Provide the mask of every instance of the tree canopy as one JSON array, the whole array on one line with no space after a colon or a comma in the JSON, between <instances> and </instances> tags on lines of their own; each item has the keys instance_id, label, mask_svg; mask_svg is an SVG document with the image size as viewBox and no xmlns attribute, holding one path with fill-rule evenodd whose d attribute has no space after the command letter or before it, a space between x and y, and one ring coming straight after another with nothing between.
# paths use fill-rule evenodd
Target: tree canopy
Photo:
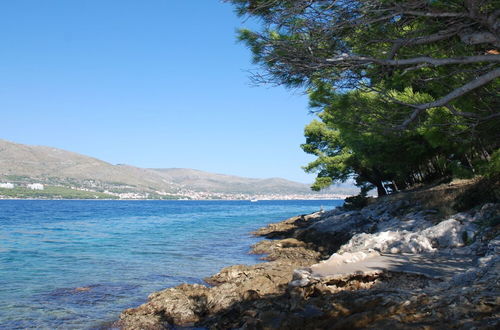
<instances>
[{"instance_id":1,"label":"tree canopy","mask_svg":"<svg viewBox=\"0 0 500 330\"><path fill-rule=\"evenodd\" d=\"M500 53L500 0L366 0L362 1L330 0L229 0L241 15L259 19L260 28L255 30L241 30L239 36L252 50L255 63L261 67L252 77L256 82L278 84L290 87L305 87L310 94L312 107L317 109L320 121L315 121L306 128L306 143L302 146L305 151L319 157L307 166L305 170L318 172L318 179L313 188L319 189L334 181L342 181L353 175L361 182L367 182L377 186L380 194L383 182L392 182L392 186L405 186L452 173L474 173L484 167L498 148Z\"/></svg>"}]
</instances>

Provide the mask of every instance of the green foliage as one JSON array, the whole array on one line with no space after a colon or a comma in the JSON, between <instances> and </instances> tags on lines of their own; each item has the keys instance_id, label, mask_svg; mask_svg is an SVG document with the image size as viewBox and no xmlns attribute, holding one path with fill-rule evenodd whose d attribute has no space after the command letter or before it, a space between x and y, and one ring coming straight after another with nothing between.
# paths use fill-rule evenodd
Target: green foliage
<instances>
[{"instance_id":1,"label":"green foliage","mask_svg":"<svg viewBox=\"0 0 500 330\"><path fill-rule=\"evenodd\" d=\"M9 198L31 198L54 199L117 199L117 197L112 195L107 194L98 192L93 192L70 189L70 188L54 186L45 186L44 190L34 190L22 187L16 187L12 189L8 189L0 188L0 195Z\"/></svg>"},{"instance_id":2,"label":"green foliage","mask_svg":"<svg viewBox=\"0 0 500 330\"><path fill-rule=\"evenodd\" d=\"M360 195L350 197L346 198L344 203L342 207L342 209L349 211L355 210L359 210L367 206L368 204L368 200L369 200L366 196Z\"/></svg>"},{"instance_id":3,"label":"green foliage","mask_svg":"<svg viewBox=\"0 0 500 330\"><path fill-rule=\"evenodd\" d=\"M335 182L342 182L353 176L359 184L370 183L378 188L379 193L384 193L382 186L390 184L395 190L448 177L471 178L476 174L493 172L498 169L499 153L495 151L490 160L481 157L482 140L474 136L467 135L469 127L460 118L453 116L449 109L443 107L435 108L428 112L414 129L402 131L387 130L377 124L380 118L398 117L398 104L388 103L385 98L372 91L367 92L360 89L337 94L332 86L321 82L318 88L310 92L311 106L322 110L317 114L320 120L314 120L305 129L306 143L301 146L305 152L314 155L318 158L303 168L307 171L319 174L313 186L315 190L321 189ZM402 91L391 90L390 94L393 99L408 103L432 102L433 98L428 94L415 91L411 88L406 88ZM367 129L369 122L374 123Z\"/></svg>"},{"instance_id":4,"label":"green foliage","mask_svg":"<svg viewBox=\"0 0 500 330\"><path fill-rule=\"evenodd\" d=\"M320 122L315 120L305 128L306 143L301 146L303 150L319 157L305 167L306 171L318 173L318 179L314 185L314 189L321 188L332 182L344 181L353 176L360 185L367 183L380 187L387 182L399 182L398 186L405 187L415 183L411 176L429 163L439 153L439 148L432 145L425 137L426 131L410 130L401 132L382 130L367 130L359 123L370 121L372 116L390 116L396 112L395 106L388 104L376 93L358 90L341 94L332 93L323 87L311 94L311 105L324 109L319 114ZM429 96L414 92L409 88L402 92L393 92L393 96L402 99L412 100L429 98ZM430 174L434 174L439 169L434 169ZM328 182L327 177L333 179ZM382 188L378 191L383 192Z\"/></svg>"},{"instance_id":5,"label":"green foliage","mask_svg":"<svg viewBox=\"0 0 500 330\"><path fill-rule=\"evenodd\" d=\"M492 177L499 176L500 174L500 149L498 149L491 155L491 159L486 168L485 173L488 177Z\"/></svg>"},{"instance_id":6,"label":"green foliage","mask_svg":"<svg viewBox=\"0 0 500 330\"><path fill-rule=\"evenodd\" d=\"M369 184L362 184L361 187L360 192L358 195L349 197L345 199L342 209L347 210L345 211L359 210L365 207L369 204L370 199L367 195L368 191L372 189L374 187Z\"/></svg>"},{"instance_id":7,"label":"green foliage","mask_svg":"<svg viewBox=\"0 0 500 330\"><path fill-rule=\"evenodd\" d=\"M368 205L368 201L369 201L368 197L365 196L367 195L360 194L355 196L347 197L344 202L344 205L342 205L342 209L349 211L361 210L363 208Z\"/></svg>"},{"instance_id":8,"label":"green foliage","mask_svg":"<svg viewBox=\"0 0 500 330\"><path fill-rule=\"evenodd\" d=\"M312 188L317 191L335 182L343 182L353 177L360 186L372 185L376 187L380 195L385 193L385 185L390 185L395 190L450 177L469 178L478 174L494 175L500 168L500 154L498 150L498 119L500 79L485 80L483 85L469 89L463 87L482 80L483 75L498 72L498 63L489 59L495 57L496 43L491 41L468 42L463 33L483 34L497 27L487 25L496 17L497 1L424 0L392 1L387 0L347 1L320 0L306 1L230 0L235 6L239 15L248 15L261 21L261 29L239 31L239 39L248 45L254 56L254 62L259 65L264 73L257 75L257 82L269 82L290 87L307 86L311 108L317 110L318 118L305 127L306 142L300 146L307 153L314 155L316 159L304 167L305 171L318 174ZM453 61L443 64L425 62L422 58ZM352 199L352 205L362 205L362 197ZM472 60L485 54L492 54L487 60ZM467 63L457 63L457 59L470 58ZM435 104L451 95L447 101Z\"/></svg>"}]
</instances>

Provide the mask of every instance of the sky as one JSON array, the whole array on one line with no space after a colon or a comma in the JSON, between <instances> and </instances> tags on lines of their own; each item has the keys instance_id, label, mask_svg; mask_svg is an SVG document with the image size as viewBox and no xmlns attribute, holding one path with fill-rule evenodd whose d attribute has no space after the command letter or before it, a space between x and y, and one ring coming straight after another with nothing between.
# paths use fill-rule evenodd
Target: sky
<instances>
[{"instance_id":1,"label":"sky","mask_svg":"<svg viewBox=\"0 0 500 330\"><path fill-rule=\"evenodd\" d=\"M192 168L212 172L259 178L279 177L306 183L314 181L314 175L304 173L301 167L314 159L299 148L304 141L303 129L314 117L309 113L307 96L300 91L268 86L252 86L248 71L257 69L251 62L251 51L236 41L236 29L252 24L236 16L231 5L217 0L43 0L0 1L0 138L18 143L56 147L87 155L115 164L126 164L149 168Z\"/></svg>"}]
</instances>

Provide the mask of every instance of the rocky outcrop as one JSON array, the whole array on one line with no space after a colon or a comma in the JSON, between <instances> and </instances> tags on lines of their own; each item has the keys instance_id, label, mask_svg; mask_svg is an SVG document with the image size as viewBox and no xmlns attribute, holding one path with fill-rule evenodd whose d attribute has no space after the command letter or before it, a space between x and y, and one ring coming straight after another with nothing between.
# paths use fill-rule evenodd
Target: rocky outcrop
<instances>
[{"instance_id":1,"label":"rocky outcrop","mask_svg":"<svg viewBox=\"0 0 500 330\"><path fill-rule=\"evenodd\" d=\"M285 293L289 283L292 279L294 269L313 264L320 260L320 253L314 250L311 245L293 238L287 238L279 240L263 240L252 247L252 253L267 254L262 258L270 261L250 266L242 265L236 265L225 268L218 273L204 280L212 287L193 284L185 284L151 294L148 298L148 302L138 307L125 310L116 325L123 329L165 329L172 325L191 326L198 325L205 322L215 315L223 313L234 306L252 300L258 300L264 297L281 295ZM274 229L285 230L295 226L300 226L300 222L319 218L320 213L293 218L293 220L274 227ZM266 231L262 230L263 234L267 235ZM276 232L270 229L269 233Z\"/></svg>"},{"instance_id":2,"label":"rocky outcrop","mask_svg":"<svg viewBox=\"0 0 500 330\"><path fill-rule=\"evenodd\" d=\"M382 199L359 211L344 212L336 210L295 217L261 229L255 234L273 239L261 241L251 248L254 253L263 254L266 262L249 266L239 265L228 267L206 280L207 286L186 284L154 293L144 305L124 311L116 325L124 329L163 329L175 326L189 326L217 329L233 328L252 329L320 329L369 328L378 329L394 327L398 329L415 328L441 329L454 328L498 328L500 321L499 262L500 240L498 223L500 208L499 204L487 204L479 208L442 218L433 210L428 210L403 200Z\"/></svg>"}]
</instances>

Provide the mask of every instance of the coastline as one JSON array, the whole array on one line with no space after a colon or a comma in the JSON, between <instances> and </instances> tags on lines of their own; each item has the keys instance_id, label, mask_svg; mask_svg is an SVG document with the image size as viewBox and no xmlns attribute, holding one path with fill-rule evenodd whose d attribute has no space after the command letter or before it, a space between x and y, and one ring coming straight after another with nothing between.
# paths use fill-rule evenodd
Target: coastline
<instances>
[{"instance_id":1,"label":"coastline","mask_svg":"<svg viewBox=\"0 0 500 330\"><path fill-rule=\"evenodd\" d=\"M326 201L333 200L343 200L348 197L350 197L353 195L331 194L333 195L322 196L314 196L308 197L304 196L296 197L290 197L286 195L278 196L274 198L261 198L253 199L252 197L244 198L219 198L193 199L195 198L187 199L181 199L183 198L175 199L147 198L114 198L116 199L110 198L26 198L8 197L0 196L0 200L64 200L97 201L103 200L106 201L176 201L256 201L283 201L290 200L294 201L307 200L322 200Z\"/></svg>"},{"instance_id":2,"label":"coastline","mask_svg":"<svg viewBox=\"0 0 500 330\"><path fill-rule=\"evenodd\" d=\"M148 201L134 202L88 201L3 201L2 206L2 237L1 256L5 266L0 271L0 277L6 285L2 293L0 328L27 328L31 327L50 328L66 327L73 328L97 328L117 319L122 310L144 303L149 293L186 282L204 284L203 279L232 264L254 264L259 262L259 256L247 255L248 247L260 240L251 236L250 232L268 224L296 214L318 211L321 205L338 206L342 201L297 201L251 203L247 201L174 202ZM88 291L76 289L88 286Z\"/></svg>"},{"instance_id":3,"label":"coastline","mask_svg":"<svg viewBox=\"0 0 500 330\"><path fill-rule=\"evenodd\" d=\"M97 199L83 198L0 198L0 200L41 200L58 201L62 200L67 201L75 200L80 201L250 201L255 202L250 199L107 199L101 198ZM287 198L265 199L260 199L256 201L286 201L288 200L295 201L307 200L318 201L343 200L348 197L352 197L349 195L334 195L334 197L328 198L327 197L323 198Z\"/></svg>"},{"instance_id":4,"label":"coastline","mask_svg":"<svg viewBox=\"0 0 500 330\"><path fill-rule=\"evenodd\" d=\"M500 325L500 293L498 285L500 241L498 224L490 227L483 224L499 216L500 206L492 203L476 206L467 211L443 215L441 209L432 208L422 200L422 196L433 192L426 191L413 201L411 195L390 196L377 200L359 211L334 210L293 217L257 230L254 234L265 239L252 246L252 253L261 254L266 262L250 266L238 265L227 267L205 280L208 285L186 284L152 293L144 305L124 310L113 326L123 329L165 329L175 326L213 328L272 328L283 329L423 327L495 328Z\"/></svg>"}]
</instances>

